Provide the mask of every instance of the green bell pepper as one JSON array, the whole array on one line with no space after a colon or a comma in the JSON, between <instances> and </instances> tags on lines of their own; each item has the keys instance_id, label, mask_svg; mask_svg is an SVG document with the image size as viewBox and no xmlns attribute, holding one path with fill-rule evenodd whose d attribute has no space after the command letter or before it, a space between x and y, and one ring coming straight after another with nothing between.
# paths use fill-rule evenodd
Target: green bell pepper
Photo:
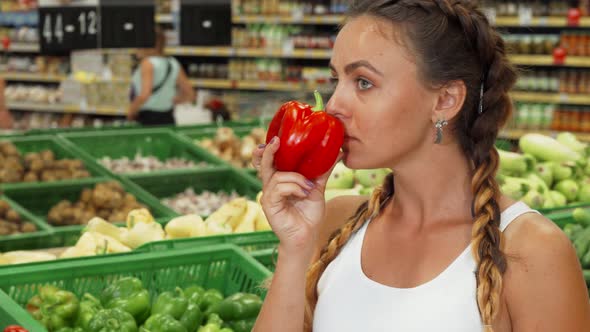
<instances>
[{"instance_id":1,"label":"green bell pepper","mask_svg":"<svg viewBox=\"0 0 590 332\"><path fill-rule=\"evenodd\" d=\"M80 300L78 316L74 326L84 329L88 329L90 322L97 312L103 308L99 300L90 294L86 292Z\"/></svg>"},{"instance_id":2,"label":"green bell pepper","mask_svg":"<svg viewBox=\"0 0 590 332\"><path fill-rule=\"evenodd\" d=\"M214 305L222 301L224 297L223 298L223 294L219 291L215 289L209 289L204 292L199 303L200 308L204 312Z\"/></svg>"},{"instance_id":3,"label":"green bell pepper","mask_svg":"<svg viewBox=\"0 0 590 332\"><path fill-rule=\"evenodd\" d=\"M134 318L130 313L118 308L112 309L103 309L97 312L90 322L87 331L90 332L137 332L138 328Z\"/></svg>"},{"instance_id":4,"label":"green bell pepper","mask_svg":"<svg viewBox=\"0 0 590 332\"><path fill-rule=\"evenodd\" d=\"M167 314L155 314L150 317L145 323L140 332L187 332L187 330L180 322L176 320L171 316Z\"/></svg>"},{"instance_id":5,"label":"green bell pepper","mask_svg":"<svg viewBox=\"0 0 590 332\"><path fill-rule=\"evenodd\" d=\"M184 292L185 296L188 300L190 302L199 304L203 295L205 292L204 288L200 286L190 286L186 288L185 287Z\"/></svg>"},{"instance_id":6,"label":"green bell pepper","mask_svg":"<svg viewBox=\"0 0 590 332\"><path fill-rule=\"evenodd\" d=\"M229 322L228 324L234 332L251 332L253 328L256 321L256 318L250 318L250 319L235 321Z\"/></svg>"},{"instance_id":7,"label":"green bell pepper","mask_svg":"<svg viewBox=\"0 0 590 332\"><path fill-rule=\"evenodd\" d=\"M224 322L228 322L245 320L257 317L262 306L263 301L260 297L254 294L241 293L237 293L214 305L209 309L208 313L217 313Z\"/></svg>"},{"instance_id":8,"label":"green bell pepper","mask_svg":"<svg viewBox=\"0 0 590 332\"><path fill-rule=\"evenodd\" d=\"M116 281L105 288L101 294L101 301L105 309L110 309L119 308L131 314L135 319L138 325L142 323L150 316L150 296L147 290L144 288L142 283L139 279L131 277L126 277Z\"/></svg>"},{"instance_id":9,"label":"green bell pepper","mask_svg":"<svg viewBox=\"0 0 590 332\"><path fill-rule=\"evenodd\" d=\"M263 301L260 297L254 294L241 293L237 293L210 307L208 313L217 314L224 321L226 325L232 328L236 332L247 332L251 331L262 306Z\"/></svg>"},{"instance_id":10,"label":"green bell pepper","mask_svg":"<svg viewBox=\"0 0 590 332\"><path fill-rule=\"evenodd\" d=\"M198 303L189 302L182 289L176 288L175 292L164 292L159 295L152 307L152 315L159 314L168 314L178 321L186 328L188 332L195 332L198 326L200 326L203 318L203 314L198 304Z\"/></svg>"},{"instance_id":11,"label":"green bell pepper","mask_svg":"<svg viewBox=\"0 0 590 332\"><path fill-rule=\"evenodd\" d=\"M223 321L219 315L215 313L212 313L208 315L207 320L207 324L215 324L221 326L222 326L224 322Z\"/></svg>"},{"instance_id":12,"label":"green bell pepper","mask_svg":"<svg viewBox=\"0 0 590 332\"><path fill-rule=\"evenodd\" d=\"M176 288L174 292L164 292L159 295L154 303L152 307L151 314L169 314L177 320L184 314L188 307L188 301L185 296L181 288Z\"/></svg>"},{"instance_id":13,"label":"green bell pepper","mask_svg":"<svg viewBox=\"0 0 590 332\"><path fill-rule=\"evenodd\" d=\"M26 306L27 311L46 328L51 332L56 331L64 327L69 326L76 317L79 306L79 301L73 293L63 290L51 285L39 287L39 293L31 298L28 302Z\"/></svg>"},{"instance_id":14,"label":"green bell pepper","mask_svg":"<svg viewBox=\"0 0 590 332\"><path fill-rule=\"evenodd\" d=\"M197 332L219 332L221 331L221 327L217 324L213 323L209 323L205 325L200 327L199 328Z\"/></svg>"}]
</instances>

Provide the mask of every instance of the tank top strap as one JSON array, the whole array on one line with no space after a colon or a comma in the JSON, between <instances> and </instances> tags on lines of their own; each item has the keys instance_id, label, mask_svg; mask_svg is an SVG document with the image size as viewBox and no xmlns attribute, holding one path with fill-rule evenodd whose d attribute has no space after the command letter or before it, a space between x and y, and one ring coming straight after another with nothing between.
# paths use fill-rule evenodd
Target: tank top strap
<instances>
[{"instance_id":1,"label":"tank top strap","mask_svg":"<svg viewBox=\"0 0 590 332\"><path fill-rule=\"evenodd\" d=\"M501 220L500 229L502 232L515 220L519 217L527 213L535 213L540 214L537 210L531 209L528 205L523 202L519 201L509 207L501 213Z\"/></svg>"}]
</instances>

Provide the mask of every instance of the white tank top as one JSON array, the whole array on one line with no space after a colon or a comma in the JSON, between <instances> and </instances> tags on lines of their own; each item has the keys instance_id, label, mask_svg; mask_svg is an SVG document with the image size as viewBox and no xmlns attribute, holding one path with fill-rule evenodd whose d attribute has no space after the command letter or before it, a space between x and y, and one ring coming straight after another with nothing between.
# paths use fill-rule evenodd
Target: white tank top
<instances>
[{"instance_id":1,"label":"white tank top","mask_svg":"<svg viewBox=\"0 0 590 332\"><path fill-rule=\"evenodd\" d=\"M346 332L371 331L427 332L438 331L461 332L476 332L483 331L483 325L481 321L476 300L476 280L475 276L476 264L469 246L440 274L432 280L413 288L394 288L377 283L366 276L361 267L361 251L368 221L349 241L342 249L340 254L329 264L318 283L319 298L314 315L313 332ZM501 213L501 231L505 230L510 223L523 214L535 211L519 201Z\"/></svg>"}]
</instances>

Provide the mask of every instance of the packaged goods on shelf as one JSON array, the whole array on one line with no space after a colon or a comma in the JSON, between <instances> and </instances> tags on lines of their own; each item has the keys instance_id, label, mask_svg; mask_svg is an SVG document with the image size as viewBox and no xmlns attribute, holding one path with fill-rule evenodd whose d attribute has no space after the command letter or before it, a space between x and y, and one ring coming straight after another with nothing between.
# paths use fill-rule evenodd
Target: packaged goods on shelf
<instances>
[{"instance_id":1,"label":"packaged goods on shelf","mask_svg":"<svg viewBox=\"0 0 590 332\"><path fill-rule=\"evenodd\" d=\"M335 35L331 33L320 32L314 29L305 29L300 26L269 24L252 24L242 28L234 27L232 30L232 43L234 47L279 49L283 47L287 44L297 49L331 49L333 46Z\"/></svg>"},{"instance_id":2,"label":"packaged goods on shelf","mask_svg":"<svg viewBox=\"0 0 590 332\"><path fill-rule=\"evenodd\" d=\"M590 132L590 106L571 106L561 105L555 109L554 119L552 123L551 129L561 131Z\"/></svg>"},{"instance_id":3,"label":"packaged goods on shelf","mask_svg":"<svg viewBox=\"0 0 590 332\"><path fill-rule=\"evenodd\" d=\"M69 71L69 60L65 57L39 56L25 56L11 55L6 58L4 57L0 58L0 69L3 73L4 78L12 78L11 73L15 72L20 73L25 73L45 75L66 75ZM14 80L20 80L17 75Z\"/></svg>"},{"instance_id":4,"label":"packaged goods on shelf","mask_svg":"<svg viewBox=\"0 0 590 332\"><path fill-rule=\"evenodd\" d=\"M8 85L5 90L5 97L7 102L22 102L42 104L56 104L61 102L62 98L62 91L59 89L43 86L19 85Z\"/></svg>"},{"instance_id":5,"label":"packaged goods on shelf","mask_svg":"<svg viewBox=\"0 0 590 332\"><path fill-rule=\"evenodd\" d=\"M275 14L282 15L308 15L312 14L321 15L329 13L343 13L347 11L348 7L348 1L344 0L332 0L328 1L306 0L302 1L288 0L235 0L231 3L235 14L262 14L271 15Z\"/></svg>"},{"instance_id":6,"label":"packaged goods on shelf","mask_svg":"<svg viewBox=\"0 0 590 332\"><path fill-rule=\"evenodd\" d=\"M503 36L508 52L514 54L523 54L540 55L545 54L547 55L552 54L553 50L560 45L561 40L559 34L509 34Z\"/></svg>"},{"instance_id":7,"label":"packaged goods on shelf","mask_svg":"<svg viewBox=\"0 0 590 332\"><path fill-rule=\"evenodd\" d=\"M0 12L8 12L29 11L35 9L38 7L38 1L36 0L29 1L15 0L3 0L0 4Z\"/></svg>"},{"instance_id":8,"label":"packaged goods on shelf","mask_svg":"<svg viewBox=\"0 0 590 332\"><path fill-rule=\"evenodd\" d=\"M508 126L516 129L529 129L533 130L550 129L553 123L557 106L553 104L527 103L521 103L517 102L515 106L514 112L512 116L512 120L508 123Z\"/></svg>"},{"instance_id":9,"label":"packaged goods on shelf","mask_svg":"<svg viewBox=\"0 0 590 332\"><path fill-rule=\"evenodd\" d=\"M540 1L534 1L530 0L526 1L518 0L486 0L480 1L480 5L485 8L490 8L495 10L497 16L518 16L522 10L530 10L533 16L560 16L565 17L570 7L567 1L560 0Z\"/></svg>"},{"instance_id":10,"label":"packaged goods on shelf","mask_svg":"<svg viewBox=\"0 0 590 332\"><path fill-rule=\"evenodd\" d=\"M515 86L516 90L530 91L549 92L575 94L590 94L590 70L580 69L558 69L549 71L543 70L528 71L521 74Z\"/></svg>"},{"instance_id":11,"label":"packaged goods on shelf","mask_svg":"<svg viewBox=\"0 0 590 332\"><path fill-rule=\"evenodd\" d=\"M0 37L4 38L8 37L12 44L13 43L35 44L39 42L39 37L37 29L35 27L25 26L19 27L0 27Z\"/></svg>"}]
</instances>

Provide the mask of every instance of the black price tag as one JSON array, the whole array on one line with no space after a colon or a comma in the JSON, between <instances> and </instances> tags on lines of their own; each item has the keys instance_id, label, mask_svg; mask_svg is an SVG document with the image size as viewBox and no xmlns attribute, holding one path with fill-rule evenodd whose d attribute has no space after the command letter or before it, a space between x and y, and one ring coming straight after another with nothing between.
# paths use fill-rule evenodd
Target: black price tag
<instances>
[{"instance_id":1,"label":"black price tag","mask_svg":"<svg viewBox=\"0 0 590 332\"><path fill-rule=\"evenodd\" d=\"M181 45L190 46L227 46L231 45L232 16L231 4L231 0L181 0L180 15L180 39Z\"/></svg>"},{"instance_id":2,"label":"black price tag","mask_svg":"<svg viewBox=\"0 0 590 332\"><path fill-rule=\"evenodd\" d=\"M88 1L85 5L82 1L81 5L71 6L58 6L52 5L39 7L39 23L38 27L40 40L41 53L48 54L57 54L66 53L72 50L97 48L99 45L99 11L97 6L92 6L98 1ZM40 6L44 5L42 0Z\"/></svg>"},{"instance_id":3,"label":"black price tag","mask_svg":"<svg viewBox=\"0 0 590 332\"><path fill-rule=\"evenodd\" d=\"M140 48L153 47L155 39L155 5L153 0L101 0L101 15L102 19L101 44L102 48Z\"/></svg>"}]
</instances>

